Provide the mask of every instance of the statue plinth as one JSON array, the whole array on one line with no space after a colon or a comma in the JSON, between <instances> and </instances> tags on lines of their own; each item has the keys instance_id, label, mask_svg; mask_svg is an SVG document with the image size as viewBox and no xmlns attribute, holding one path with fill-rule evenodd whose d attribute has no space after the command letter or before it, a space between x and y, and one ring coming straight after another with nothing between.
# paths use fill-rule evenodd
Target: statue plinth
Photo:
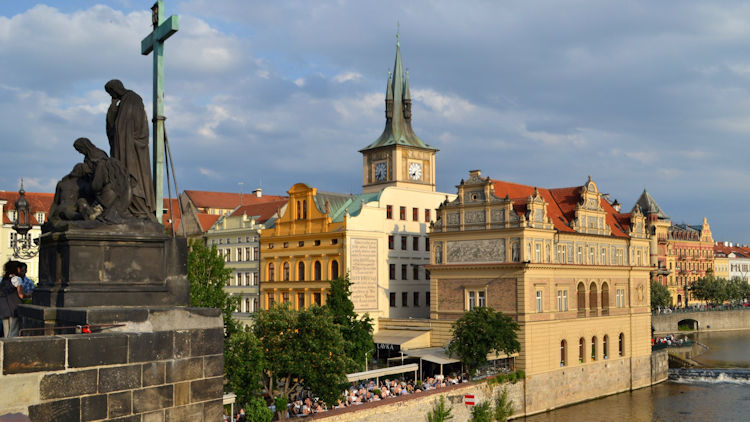
<instances>
[{"instance_id":1,"label":"statue plinth","mask_svg":"<svg viewBox=\"0 0 750 422\"><path fill-rule=\"evenodd\" d=\"M111 224L93 228L83 228L72 225L63 230L43 234L40 239L39 266L40 270L39 283L33 295L33 305L69 308L93 306L186 306L189 302L189 283L187 279L187 244L185 238L173 238L164 234L160 225L148 222L132 224Z\"/></svg>"}]
</instances>

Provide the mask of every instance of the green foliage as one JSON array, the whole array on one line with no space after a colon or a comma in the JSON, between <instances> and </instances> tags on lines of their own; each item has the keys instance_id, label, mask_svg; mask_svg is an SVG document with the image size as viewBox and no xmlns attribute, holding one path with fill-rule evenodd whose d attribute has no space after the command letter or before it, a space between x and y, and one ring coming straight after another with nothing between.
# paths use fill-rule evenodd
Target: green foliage
<instances>
[{"instance_id":1,"label":"green foliage","mask_svg":"<svg viewBox=\"0 0 750 422\"><path fill-rule=\"evenodd\" d=\"M338 397L341 384L346 382L346 368L352 367L351 358L345 353L345 342L338 325L333 322L333 318L328 308L315 306L306 310L296 311L283 304L277 304L269 310L259 312L253 327L253 331L260 342L265 356L265 369L264 382L266 390L273 395L288 398L292 390L300 383L327 403L334 403Z\"/></svg>"},{"instance_id":2,"label":"green foliage","mask_svg":"<svg viewBox=\"0 0 750 422\"><path fill-rule=\"evenodd\" d=\"M652 280L650 284L650 292L651 308L654 309L667 307L671 305L671 296L668 288L658 281Z\"/></svg>"},{"instance_id":3,"label":"green foliage","mask_svg":"<svg viewBox=\"0 0 750 422\"><path fill-rule=\"evenodd\" d=\"M514 412L513 403L508 397L507 389L503 389L498 395L495 400L495 406L493 414L495 421L500 422L506 422L510 416L512 416Z\"/></svg>"},{"instance_id":4,"label":"green foliage","mask_svg":"<svg viewBox=\"0 0 750 422\"><path fill-rule=\"evenodd\" d=\"M347 273L345 277L330 281L330 289L327 295L326 306L330 311L334 321L339 327L343 336L346 340L345 347L345 354L352 358L353 366L346 368L347 372L355 372L364 370L366 356L372 357L374 346L372 335L373 327L371 318L366 314L360 318L354 310L354 306L350 298L351 294L350 289L351 284Z\"/></svg>"},{"instance_id":5,"label":"green foliage","mask_svg":"<svg viewBox=\"0 0 750 422\"><path fill-rule=\"evenodd\" d=\"M226 377L228 382L228 389L236 394L238 404L251 403L254 395L256 395L261 391L264 362L264 354L259 341L251 330L246 327L237 331L226 339L224 352L225 358Z\"/></svg>"},{"instance_id":6,"label":"green foliage","mask_svg":"<svg viewBox=\"0 0 750 422\"><path fill-rule=\"evenodd\" d=\"M714 304L720 305L727 301L739 301L750 297L750 288L747 283L738 278L730 280L714 277L713 273L709 273L704 277L702 277L690 284L690 290L694 298Z\"/></svg>"},{"instance_id":7,"label":"green foliage","mask_svg":"<svg viewBox=\"0 0 750 422\"><path fill-rule=\"evenodd\" d=\"M280 396L274 398L274 405L278 416L280 420L286 417L286 414L288 407L289 400L285 397Z\"/></svg>"},{"instance_id":8,"label":"green foliage","mask_svg":"<svg viewBox=\"0 0 750 422\"><path fill-rule=\"evenodd\" d=\"M428 413L427 418L428 422L442 422L454 419L453 418L452 413L452 406L446 407L445 397L441 395L438 400L434 402L432 410Z\"/></svg>"},{"instance_id":9,"label":"green foliage","mask_svg":"<svg viewBox=\"0 0 750 422\"><path fill-rule=\"evenodd\" d=\"M478 403L472 408L471 413L471 422L492 422L493 418L493 411L492 413L490 402L486 401L484 402Z\"/></svg>"},{"instance_id":10,"label":"green foliage","mask_svg":"<svg viewBox=\"0 0 750 422\"><path fill-rule=\"evenodd\" d=\"M190 306L216 308L221 310L224 322L225 336L229 336L240 329L238 322L232 318L232 314L239 304L240 298L236 296L231 296L223 289L232 272L231 268L226 268L224 258L219 255L216 246L207 247L202 240L195 240L190 243L190 250L188 256L187 268L190 285Z\"/></svg>"},{"instance_id":11,"label":"green foliage","mask_svg":"<svg viewBox=\"0 0 750 422\"><path fill-rule=\"evenodd\" d=\"M273 412L268 408L264 399L259 397L256 397L251 400L245 408L246 417L248 421L261 422L271 422L273 418Z\"/></svg>"},{"instance_id":12,"label":"green foliage","mask_svg":"<svg viewBox=\"0 0 750 422\"><path fill-rule=\"evenodd\" d=\"M488 307L475 307L474 309L466 313L453 324L453 337L448 347L449 356L456 356L463 362L472 377L478 368L487 363L486 355L491 352L502 352L509 355L520 350L520 344L517 339L518 324L509 317Z\"/></svg>"}]
</instances>

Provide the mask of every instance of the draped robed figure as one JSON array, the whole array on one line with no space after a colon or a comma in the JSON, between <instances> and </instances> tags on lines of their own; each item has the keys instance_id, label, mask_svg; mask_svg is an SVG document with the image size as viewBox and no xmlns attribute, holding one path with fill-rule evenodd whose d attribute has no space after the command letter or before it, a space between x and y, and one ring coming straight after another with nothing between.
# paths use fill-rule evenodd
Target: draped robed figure
<instances>
[{"instance_id":1,"label":"draped robed figure","mask_svg":"<svg viewBox=\"0 0 750 422\"><path fill-rule=\"evenodd\" d=\"M132 193L132 198L129 210L135 217L155 220L154 211L155 199L151 173L151 163L149 151L149 132L147 116L142 98L136 93L125 88L121 81L115 79L110 81L105 86L105 90L112 96L112 102L108 110L106 120L106 130L110 146L110 157L119 160L129 175Z\"/></svg>"}]
</instances>

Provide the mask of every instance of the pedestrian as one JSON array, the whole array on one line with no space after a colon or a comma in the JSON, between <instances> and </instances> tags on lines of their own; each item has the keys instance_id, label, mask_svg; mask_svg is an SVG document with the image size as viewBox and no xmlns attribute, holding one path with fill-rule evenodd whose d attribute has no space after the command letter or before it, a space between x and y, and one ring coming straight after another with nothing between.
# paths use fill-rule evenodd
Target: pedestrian
<instances>
[{"instance_id":1,"label":"pedestrian","mask_svg":"<svg viewBox=\"0 0 750 422\"><path fill-rule=\"evenodd\" d=\"M4 274L0 283L0 318L2 318L3 333L4 337L13 337L18 335L19 329L19 322L16 316L16 309L22 302L24 296L23 292L21 272L21 262L10 260L4 264Z\"/></svg>"},{"instance_id":2,"label":"pedestrian","mask_svg":"<svg viewBox=\"0 0 750 422\"><path fill-rule=\"evenodd\" d=\"M35 288L35 284L34 281L26 276L28 267L26 263L20 262L20 276L22 280L23 292L24 297L29 297L32 293Z\"/></svg>"}]
</instances>

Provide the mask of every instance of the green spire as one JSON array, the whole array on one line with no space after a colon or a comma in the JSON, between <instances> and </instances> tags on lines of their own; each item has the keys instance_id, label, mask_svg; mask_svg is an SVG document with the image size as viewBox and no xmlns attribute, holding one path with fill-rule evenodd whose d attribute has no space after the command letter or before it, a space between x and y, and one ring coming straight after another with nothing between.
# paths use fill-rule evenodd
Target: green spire
<instances>
[{"instance_id":1,"label":"green spire","mask_svg":"<svg viewBox=\"0 0 750 422\"><path fill-rule=\"evenodd\" d=\"M400 32L396 33L396 55L394 63L392 79L389 74L389 82L386 93L386 124L383 132L376 141L364 148L359 152L391 145L402 145L431 150L438 150L423 142L414 132L411 126L411 100L408 79L408 73L405 75L402 63L400 44Z\"/></svg>"}]
</instances>

